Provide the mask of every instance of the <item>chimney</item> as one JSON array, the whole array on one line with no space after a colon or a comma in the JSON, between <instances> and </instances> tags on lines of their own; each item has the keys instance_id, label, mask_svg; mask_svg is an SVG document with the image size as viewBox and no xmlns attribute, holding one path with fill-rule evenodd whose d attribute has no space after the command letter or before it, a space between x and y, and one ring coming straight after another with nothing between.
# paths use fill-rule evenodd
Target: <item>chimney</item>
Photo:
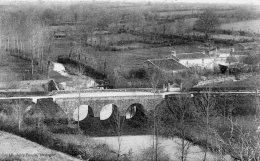
<instances>
[{"instance_id":1,"label":"chimney","mask_svg":"<svg viewBox=\"0 0 260 161\"><path fill-rule=\"evenodd\" d=\"M171 55L175 57L177 56L176 51L171 51Z\"/></svg>"}]
</instances>

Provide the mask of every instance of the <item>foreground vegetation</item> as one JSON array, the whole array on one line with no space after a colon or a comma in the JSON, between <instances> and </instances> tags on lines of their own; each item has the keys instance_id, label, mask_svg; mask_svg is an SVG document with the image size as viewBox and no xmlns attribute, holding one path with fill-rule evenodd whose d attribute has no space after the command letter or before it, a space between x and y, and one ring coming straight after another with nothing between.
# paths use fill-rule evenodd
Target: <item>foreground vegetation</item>
<instances>
[{"instance_id":1,"label":"foreground vegetation","mask_svg":"<svg viewBox=\"0 0 260 161\"><path fill-rule=\"evenodd\" d=\"M259 102L258 97L254 95L229 95L213 94L206 91L206 93L193 95L185 94L167 98L153 110L146 113L146 119L137 117L135 121L119 117L115 112L105 123L98 120L90 120L90 124L80 124L81 130L79 130L75 124L68 123L65 119L49 121L47 117L43 115L44 111L39 111L32 115L25 114L21 115L17 111L19 105L14 106L12 111L8 104L1 104L0 129L9 132L13 133L40 144L51 149L57 150L78 158L94 160L132 160L133 155L131 153L127 154L120 153L120 150L113 150L105 144L96 144L89 136L111 136L133 135L145 134L154 135L156 139L160 136L171 138L176 137L181 138L180 150L180 160L186 160L191 144L199 146L204 149L205 158L212 152L222 157L229 155L239 160L250 160L254 161L258 160L259 154L259 134L257 130L258 126ZM158 139L155 140L154 146L144 151L139 158L144 158L148 155L150 160L158 160L160 156L166 160L168 159L163 153L158 144ZM70 134L75 135L75 139L65 140L59 137L59 134ZM83 140L78 140L77 135L85 136Z\"/></svg>"}]
</instances>

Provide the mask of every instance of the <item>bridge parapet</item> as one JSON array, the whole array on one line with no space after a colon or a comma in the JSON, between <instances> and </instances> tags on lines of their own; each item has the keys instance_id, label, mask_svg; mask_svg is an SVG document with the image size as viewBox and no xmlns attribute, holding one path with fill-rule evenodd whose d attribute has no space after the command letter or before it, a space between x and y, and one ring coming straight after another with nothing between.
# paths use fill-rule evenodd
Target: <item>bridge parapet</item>
<instances>
[{"instance_id":1,"label":"bridge parapet","mask_svg":"<svg viewBox=\"0 0 260 161\"><path fill-rule=\"evenodd\" d=\"M151 92L152 94L153 90L152 88L125 88L123 89L91 89L75 90L65 90L55 91L55 94L62 94L77 93L97 93L112 92Z\"/></svg>"}]
</instances>

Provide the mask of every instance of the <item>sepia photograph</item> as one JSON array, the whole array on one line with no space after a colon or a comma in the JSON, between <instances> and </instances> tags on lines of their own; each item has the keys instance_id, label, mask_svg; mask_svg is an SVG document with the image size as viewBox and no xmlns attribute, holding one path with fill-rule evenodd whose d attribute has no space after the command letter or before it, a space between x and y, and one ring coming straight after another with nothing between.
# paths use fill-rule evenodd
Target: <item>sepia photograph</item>
<instances>
[{"instance_id":1,"label":"sepia photograph","mask_svg":"<svg viewBox=\"0 0 260 161\"><path fill-rule=\"evenodd\" d=\"M0 0L0 161L260 161L260 0Z\"/></svg>"}]
</instances>

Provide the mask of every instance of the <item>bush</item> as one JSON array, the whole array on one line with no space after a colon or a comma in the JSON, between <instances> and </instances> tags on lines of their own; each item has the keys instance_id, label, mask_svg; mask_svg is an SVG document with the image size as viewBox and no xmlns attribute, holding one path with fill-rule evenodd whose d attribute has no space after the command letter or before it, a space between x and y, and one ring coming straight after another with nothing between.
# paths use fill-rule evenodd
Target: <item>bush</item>
<instances>
[{"instance_id":1,"label":"bush","mask_svg":"<svg viewBox=\"0 0 260 161\"><path fill-rule=\"evenodd\" d=\"M16 117L12 115L7 115L3 113L0 113L0 130L1 130L13 133L17 133L18 131L18 121Z\"/></svg>"},{"instance_id":2,"label":"bush","mask_svg":"<svg viewBox=\"0 0 260 161\"><path fill-rule=\"evenodd\" d=\"M151 148L144 149L141 153L137 158L137 161L149 161L154 160L153 157L154 156L156 152L154 148L153 147L149 147ZM158 147L157 152L157 160L160 161L170 161L170 158L164 153L162 148Z\"/></svg>"},{"instance_id":3,"label":"bush","mask_svg":"<svg viewBox=\"0 0 260 161\"><path fill-rule=\"evenodd\" d=\"M9 156L6 156L2 158L0 158L0 161L22 161L22 159L20 157L12 155L7 155Z\"/></svg>"},{"instance_id":4,"label":"bush","mask_svg":"<svg viewBox=\"0 0 260 161\"><path fill-rule=\"evenodd\" d=\"M147 73L145 69L144 68L140 68L138 69L134 69L130 70L128 74L128 78L135 78L142 79L147 78Z\"/></svg>"}]
</instances>

